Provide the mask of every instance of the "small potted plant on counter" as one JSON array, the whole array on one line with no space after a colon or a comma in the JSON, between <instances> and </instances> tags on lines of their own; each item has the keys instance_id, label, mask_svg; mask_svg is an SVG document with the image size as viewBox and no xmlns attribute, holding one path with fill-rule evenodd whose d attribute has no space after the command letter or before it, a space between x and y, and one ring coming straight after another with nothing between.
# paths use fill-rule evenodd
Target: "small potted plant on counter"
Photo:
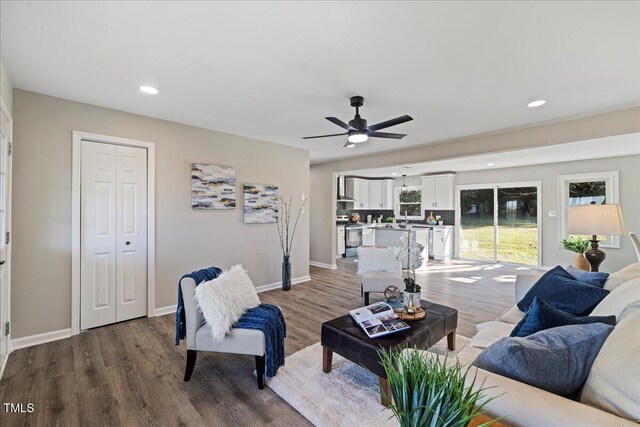
<instances>
[{"instance_id":1,"label":"small potted plant on counter","mask_svg":"<svg viewBox=\"0 0 640 427\"><path fill-rule=\"evenodd\" d=\"M570 239L562 239L562 244L564 248L577 254L574 260L574 266L582 270L590 271L590 265L584 256L584 252L589 249L590 245L590 241L581 237L575 236L570 236Z\"/></svg>"}]
</instances>

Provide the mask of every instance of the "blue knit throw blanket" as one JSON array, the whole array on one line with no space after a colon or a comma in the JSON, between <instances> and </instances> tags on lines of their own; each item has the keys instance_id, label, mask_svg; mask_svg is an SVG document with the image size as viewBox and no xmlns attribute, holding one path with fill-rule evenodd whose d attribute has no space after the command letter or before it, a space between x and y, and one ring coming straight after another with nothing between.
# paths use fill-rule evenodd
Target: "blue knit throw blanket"
<instances>
[{"instance_id":1,"label":"blue knit throw blanket","mask_svg":"<svg viewBox=\"0 0 640 427\"><path fill-rule=\"evenodd\" d=\"M251 329L262 331L266 339L266 377L274 377L279 367L284 366L285 354L285 346L284 339L286 335L286 324L281 311L277 306L269 304L262 304L246 311L243 315L233 326L234 328ZM186 320L180 283L179 281L176 317L176 331L175 346L179 345L180 340L184 339L186 335ZM222 271L217 267L210 267L184 275L181 279L186 277L191 278L196 282L196 286L206 281L216 278Z\"/></svg>"},{"instance_id":2,"label":"blue knit throw blanket","mask_svg":"<svg viewBox=\"0 0 640 427\"><path fill-rule=\"evenodd\" d=\"M284 366L285 362L285 344L284 339L286 335L286 326L284 318L281 311L277 306L269 304L262 304L246 311L240 319L232 326L236 328L260 330L264 333L266 340L266 377L274 377L279 367Z\"/></svg>"},{"instance_id":3,"label":"blue knit throw blanket","mask_svg":"<svg viewBox=\"0 0 640 427\"><path fill-rule=\"evenodd\" d=\"M186 318L184 309L182 292L180 282L184 278L191 278L195 281L196 286L204 282L218 277L218 275L223 271L217 267L213 266L208 268L192 272L183 276L178 283L177 307L176 312L176 330L175 345L178 346L180 341L184 339L186 335Z\"/></svg>"}]
</instances>

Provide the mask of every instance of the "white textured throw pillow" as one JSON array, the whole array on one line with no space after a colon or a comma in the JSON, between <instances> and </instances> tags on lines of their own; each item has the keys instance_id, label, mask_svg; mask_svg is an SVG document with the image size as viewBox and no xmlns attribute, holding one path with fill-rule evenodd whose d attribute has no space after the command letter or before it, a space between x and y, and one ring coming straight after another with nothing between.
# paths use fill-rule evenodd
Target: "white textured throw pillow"
<instances>
[{"instance_id":1,"label":"white textured throw pillow","mask_svg":"<svg viewBox=\"0 0 640 427\"><path fill-rule=\"evenodd\" d=\"M235 265L221 274L215 279L202 283L196 287L195 296L198 304L211 331L214 341L221 341L229 331L234 323L249 309L259 305L260 301L253 285L246 271L241 265Z\"/></svg>"},{"instance_id":2,"label":"white textured throw pillow","mask_svg":"<svg viewBox=\"0 0 640 427\"><path fill-rule=\"evenodd\" d=\"M369 272L387 272L401 275L402 269L401 262L396 257L396 252L397 248L393 247L380 248L378 247L358 247L358 267L357 274L361 276Z\"/></svg>"},{"instance_id":3,"label":"white textured throw pillow","mask_svg":"<svg viewBox=\"0 0 640 427\"><path fill-rule=\"evenodd\" d=\"M580 402L606 411L635 422L640 422L640 327L640 311L635 311L627 316L622 322L618 323L605 342L594 361L588 377L583 387Z\"/></svg>"},{"instance_id":4,"label":"white textured throw pillow","mask_svg":"<svg viewBox=\"0 0 640 427\"><path fill-rule=\"evenodd\" d=\"M636 262L610 275L604 285L604 289L612 291L619 286L624 283L632 279L640 278L640 262Z\"/></svg>"},{"instance_id":5,"label":"white textured throw pillow","mask_svg":"<svg viewBox=\"0 0 640 427\"><path fill-rule=\"evenodd\" d=\"M604 298L593 310L589 315L592 316L608 316L612 315L616 316L616 321L619 323L625 315L628 315L631 311L640 309L640 278L636 278L628 281L617 287Z\"/></svg>"}]
</instances>

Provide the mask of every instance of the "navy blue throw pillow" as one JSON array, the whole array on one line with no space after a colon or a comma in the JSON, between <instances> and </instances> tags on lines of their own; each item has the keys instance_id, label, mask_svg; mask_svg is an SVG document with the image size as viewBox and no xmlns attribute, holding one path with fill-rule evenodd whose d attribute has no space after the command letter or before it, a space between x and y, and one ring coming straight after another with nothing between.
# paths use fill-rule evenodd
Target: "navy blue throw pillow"
<instances>
[{"instance_id":1,"label":"navy blue throw pillow","mask_svg":"<svg viewBox=\"0 0 640 427\"><path fill-rule=\"evenodd\" d=\"M538 296L556 308L560 310L575 316L585 316L589 314L601 300L605 298L609 291L594 286L588 285L575 279L561 267L557 266L543 275L517 304L518 308L524 312L528 311L535 297Z\"/></svg>"},{"instance_id":2,"label":"navy blue throw pillow","mask_svg":"<svg viewBox=\"0 0 640 427\"><path fill-rule=\"evenodd\" d=\"M616 316L582 316L576 317L555 308L544 301L541 297L536 296L529 310L521 321L516 326L510 334L511 337L525 337L540 331L556 327L577 324L604 323L612 326L616 325Z\"/></svg>"},{"instance_id":3,"label":"navy blue throw pillow","mask_svg":"<svg viewBox=\"0 0 640 427\"><path fill-rule=\"evenodd\" d=\"M477 367L553 393L565 397L575 396L586 380L594 360L603 344L614 327L601 323L562 326L538 332L525 338L517 337L505 337L485 349L472 364Z\"/></svg>"},{"instance_id":4,"label":"navy blue throw pillow","mask_svg":"<svg viewBox=\"0 0 640 427\"><path fill-rule=\"evenodd\" d=\"M571 265L569 265L566 270L569 274L575 278L575 279L593 286L596 286L602 288L609 276L609 273L601 272L588 272L577 268Z\"/></svg>"}]
</instances>

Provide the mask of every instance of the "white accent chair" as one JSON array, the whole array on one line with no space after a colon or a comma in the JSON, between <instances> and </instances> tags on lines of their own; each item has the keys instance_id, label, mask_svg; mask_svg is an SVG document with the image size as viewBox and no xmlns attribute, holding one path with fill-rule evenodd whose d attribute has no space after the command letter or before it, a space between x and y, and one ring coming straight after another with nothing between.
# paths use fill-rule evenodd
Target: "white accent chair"
<instances>
[{"instance_id":1,"label":"white accent chair","mask_svg":"<svg viewBox=\"0 0 640 427\"><path fill-rule=\"evenodd\" d=\"M396 286L402 291L404 284L403 277L401 276L402 270L401 261L395 258L396 247L383 247L363 246L358 248L358 269L357 273L361 280L361 296L364 296L364 304L369 306L369 293L383 293L388 286Z\"/></svg>"},{"instance_id":2,"label":"white accent chair","mask_svg":"<svg viewBox=\"0 0 640 427\"><path fill-rule=\"evenodd\" d=\"M236 328L232 328L222 341L214 341L209 327L205 325L206 321L195 299L196 282L190 278L183 278L180 283L183 296L183 302L185 311L186 329L187 360L184 381L189 381L195 365L198 351L229 353L255 356L258 388L263 390L265 383L266 339L262 331Z\"/></svg>"},{"instance_id":3,"label":"white accent chair","mask_svg":"<svg viewBox=\"0 0 640 427\"><path fill-rule=\"evenodd\" d=\"M640 240L637 234L633 232L628 232L629 236L633 244L639 261L640 261Z\"/></svg>"}]
</instances>

